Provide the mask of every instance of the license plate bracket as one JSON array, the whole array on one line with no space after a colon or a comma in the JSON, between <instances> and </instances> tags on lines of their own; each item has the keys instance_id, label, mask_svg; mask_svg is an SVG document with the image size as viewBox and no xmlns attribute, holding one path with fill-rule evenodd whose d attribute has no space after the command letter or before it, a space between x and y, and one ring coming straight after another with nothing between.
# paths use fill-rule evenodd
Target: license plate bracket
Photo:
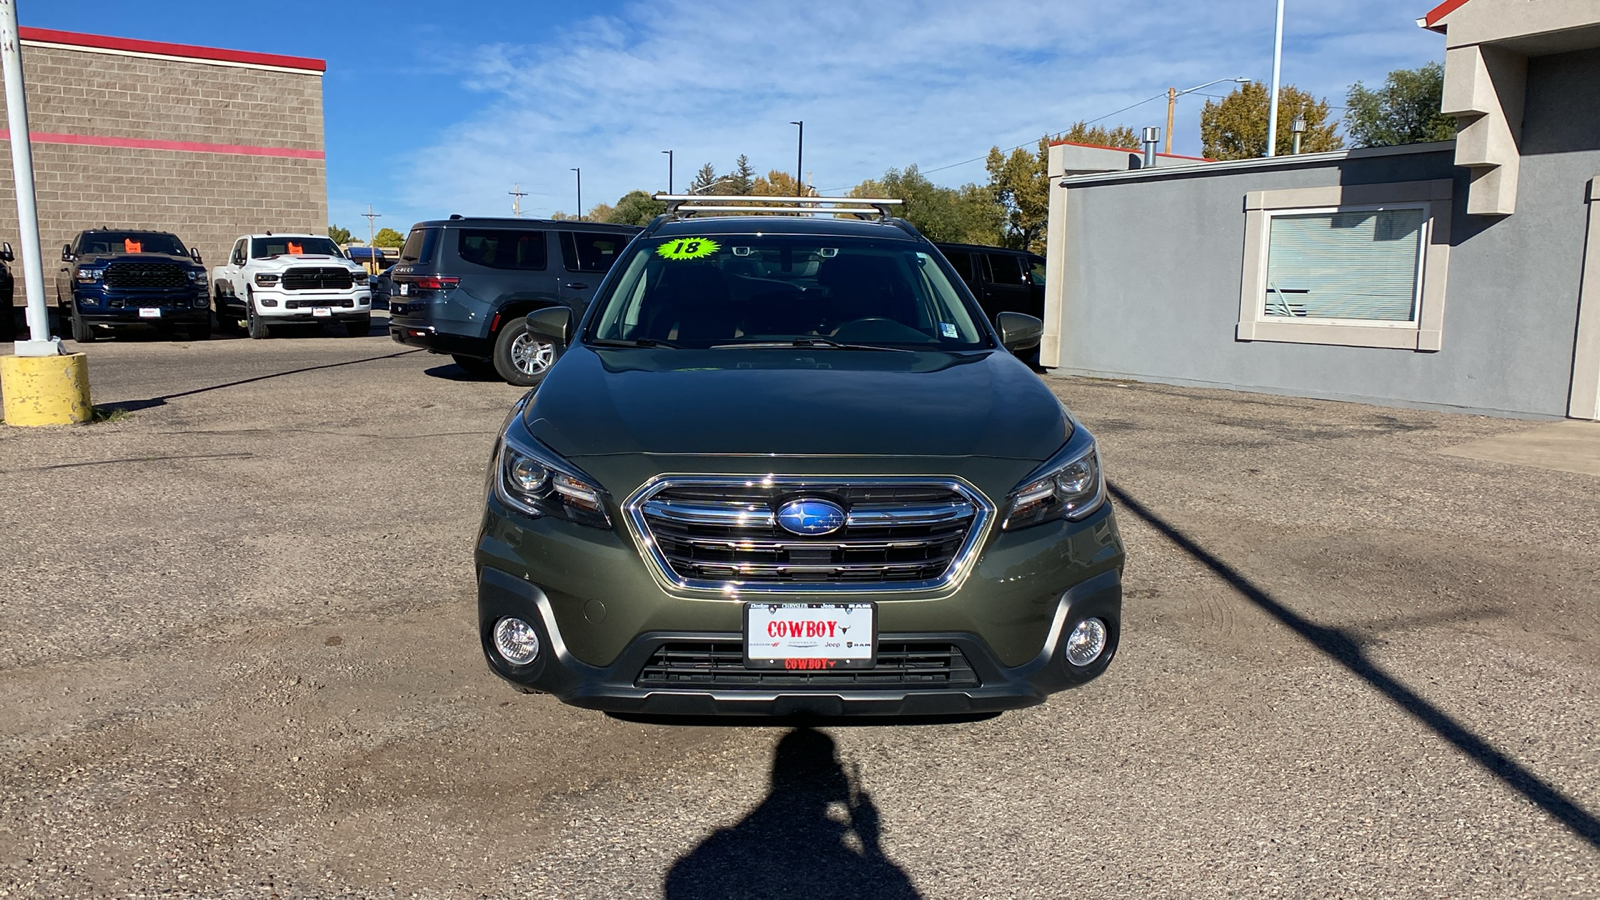
<instances>
[{"instance_id":1,"label":"license plate bracket","mask_svg":"<svg viewBox=\"0 0 1600 900\"><path fill-rule=\"evenodd\" d=\"M800 671L832 671L846 669L870 669L876 665L877 626L876 603L867 602L843 603L773 603L751 602L744 605L744 655L746 668Z\"/></svg>"},{"instance_id":2,"label":"license plate bracket","mask_svg":"<svg viewBox=\"0 0 1600 900\"><path fill-rule=\"evenodd\" d=\"M313 316L318 318L327 317L331 317L332 311L330 307L314 307L312 311Z\"/></svg>"},{"instance_id":3,"label":"license plate bracket","mask_svg":"<svg viewBox=\"0 0 1600 900\"><path fill-rule=\"evenodd\" d=\"M140 318L161 318L161 309L158 307L139 307L138 314Z\"/></svg>"}]
</instances>

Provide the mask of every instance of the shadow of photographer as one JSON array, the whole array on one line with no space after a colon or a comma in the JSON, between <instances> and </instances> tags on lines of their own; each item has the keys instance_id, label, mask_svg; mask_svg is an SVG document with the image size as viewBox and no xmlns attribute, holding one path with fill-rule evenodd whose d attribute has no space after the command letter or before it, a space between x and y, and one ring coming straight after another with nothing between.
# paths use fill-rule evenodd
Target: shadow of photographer
<instances>
[{"instance_id":1,"label":"shadow of photographer","mask_svg":"<svg viewBox=\"0 0 1600 900\"><path fill-rule=\"evenodd\" d=\"M665 900L699 900L703 898L796 898L839 897L920 898L906 873L884 855L879 844L880 821L876 807L858 781L839 764L833 739L824 733L801 727L783 736L774 753L770 790L760 805L736 825L716 831L673 865L664 882Z\"/></svg>"}]
</instances>

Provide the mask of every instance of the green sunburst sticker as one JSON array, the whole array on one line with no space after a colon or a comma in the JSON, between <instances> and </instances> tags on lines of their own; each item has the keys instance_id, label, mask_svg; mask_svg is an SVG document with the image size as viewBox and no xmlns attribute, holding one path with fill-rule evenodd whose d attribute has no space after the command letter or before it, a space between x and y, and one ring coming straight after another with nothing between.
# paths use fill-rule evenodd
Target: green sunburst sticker
<instances>
[{"instance_id":1,"label":"green sunburst sticker","mask_svg":"<svg viewBox=\"0 0 1600 900\"><path fill-rule=\"evenodd\" d=\"M689 260L703 258L711 255L720 249L720 245L711 239L699 237L674 239L659 246L655 252L660 257L671 260Z\"/></svg>"}]
</instances>

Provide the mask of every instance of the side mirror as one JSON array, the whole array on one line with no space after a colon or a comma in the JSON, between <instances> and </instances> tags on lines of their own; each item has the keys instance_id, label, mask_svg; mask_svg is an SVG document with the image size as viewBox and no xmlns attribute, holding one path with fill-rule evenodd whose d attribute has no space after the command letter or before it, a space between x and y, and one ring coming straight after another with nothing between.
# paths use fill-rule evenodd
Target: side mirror
<instances>
[{"instance_id":1,"label":"side mirror","mask_svg":"<svg viewBox=\"0 0 1600 900\"><path fill-rule=\"evenodd\" d=\"M566 347L570 342L572 323L572 310L566 307L550 307L537 310L527 315L526 320L529 330L534 334L549 341L559 347Z\"/></svg>"},{"instance_id":2,"label":"side mirror","mask_svg":"<svg viewBox=\"0 0 1600 900\"><path fill-rule=\"evenodd\" d=\"M202 257L200 252L197 247L190 247L190 255L196 264L202 264Z\"/></svg>"},{"instance_id":3,"label":"side mirror","mask_svg":"<svg viewBox=\"0 0 1600 900\"><path fill-rule=\"evenodd\" d=\"M64 244L62 250L61 257L62 261L72 262L73 256L70 244Z\"/></svg>"},{"instance_id":4,"label":"side mirror","mask_svg":"<svg viewBox=\"0 0 1600 900\"><path fill-rule=\"evenodd\" d=\"M1001 312L996 315L996 325L1002 345L1012 353L1031 349L1038 346L1042 335L1044 324L1040 319L1029 315L1013 312Z\"/></svg>"},{"instance_id":5,"label":"side mirror","mask_svg":"<svg viewBox=\"0 0 1600 900\"><path fill-rule=\"evenodd\" d=\"M6 262L10 262L14 261L14 255L12 247L8 242L0 242L0 259Z\"/></svg>"}]
</instances>

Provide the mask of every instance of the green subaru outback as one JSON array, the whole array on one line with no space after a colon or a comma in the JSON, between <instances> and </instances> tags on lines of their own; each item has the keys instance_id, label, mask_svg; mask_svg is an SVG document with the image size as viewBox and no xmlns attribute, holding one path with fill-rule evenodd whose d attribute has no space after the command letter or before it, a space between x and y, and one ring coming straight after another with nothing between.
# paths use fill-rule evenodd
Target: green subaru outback
<instances>
[{"instance_id":1,"label":"green subaru outback","mask_svg":"<svg viewBox=\"0 0 1600 900\"><path fill-rule=\"evenodd\" d=\"M1103 673L1118 647L1124 556L1093 437L1013 353L1038 344L1040 320L1008 311L991 324L938 249L891 212L893 201L809 200L776 207L736 198L666 197L670 209L629 244L579 322L564 307L533 312L528 326L561 354L542 384L515 405L495 445L476 557L481 642L491 669L523 690L550 693L570 704L631 716L964 716L1032 705Z\"/></svg>"}]
</instances>

